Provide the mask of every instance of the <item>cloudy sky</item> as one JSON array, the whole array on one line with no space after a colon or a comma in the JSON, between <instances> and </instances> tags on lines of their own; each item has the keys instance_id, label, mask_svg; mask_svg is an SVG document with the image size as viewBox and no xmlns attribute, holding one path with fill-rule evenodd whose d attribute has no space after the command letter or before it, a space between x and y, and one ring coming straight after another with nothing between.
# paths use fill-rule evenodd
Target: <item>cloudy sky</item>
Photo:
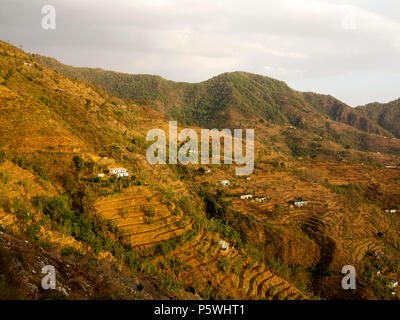
<instances>
[{"instance_id":1,"label":"cloudy sky","mask_svg":"<svg viewBox=\"0 0 400 320\"><path fill-rule=\"evenodd\" d=\"M23 45L24 50L54 57L64 63L76 66L96 67L129 73L157 74L171 80L195 82L202 81L223 72L241 70L264 75L286 81L293 89L331 94L353 106L376 101L385 102L400 98L400 0L182 0L8 0L1 0L0 19L0 39L16 45ZM41 10L44 5L53 5L56 10L56 30L43 30L41 23L43 16Z\"/></svg>"}]
</instances>

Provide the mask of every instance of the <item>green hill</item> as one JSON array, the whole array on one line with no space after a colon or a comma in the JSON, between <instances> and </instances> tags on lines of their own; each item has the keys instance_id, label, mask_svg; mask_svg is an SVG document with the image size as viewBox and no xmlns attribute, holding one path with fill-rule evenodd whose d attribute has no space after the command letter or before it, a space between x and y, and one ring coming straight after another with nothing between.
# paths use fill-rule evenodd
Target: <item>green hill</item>
<instances>
[{"instance_id":1,"label":"green hill","mask_svg":"<svg viewBox=\"0 0 400 320\"><path fill-rule=\"evenodd\" d=\"M395 136L400 138L400 99L384 104L382 103L372 103L364 106L360 106L356 108L358 112L368 118L377 123Z\"/></svg>"},{"instance_id":2,"label":"green hill","mask_svg":"<svg viewBox=\"0 0 400 320\"><path fill-rule=\"evenodd\" d=\"M308 92L306 93L302 93L303 99L317 110L317 111L335 121L347 124L353 127L368 133L372 133L382 135L390 135L390 133L383 129L375 120L368 117L364 115L359 113L357 109L354 109L337 99L329 95L324 95Z\"/></svg>"},{"instance_id":3,"label":"green hill","mask_svg":"<svg viewBox=\"0 0 400 320\"><path fill-rule=\"evenodd\" d=\"M63 64L54 59L35 55L36 60L70 77L93 83L107 92L142 105L147 105L184 125L195 125L208 128L227 128L251 126L255 127L260 126L258 132L266 133L265 140L269 139L266 128L279 126L283 129L291 125L301 130L284 135L279 134L284 145L288 145L293 154L297 155L323 152L329 154L334 154L341 148L332 148L332 145L316 146L313 141L322 137L344 147L367 151L398 153L400 148L383 140L383 136L389 136L390 133L374 122L333 97L309 93L301 93L293 90L283 82L263 76L244 72L225 73L199 83L186 83L169 81L158 76L146 75L133 75L97 69L71 67Z\"/></svg>"}]
</instances>

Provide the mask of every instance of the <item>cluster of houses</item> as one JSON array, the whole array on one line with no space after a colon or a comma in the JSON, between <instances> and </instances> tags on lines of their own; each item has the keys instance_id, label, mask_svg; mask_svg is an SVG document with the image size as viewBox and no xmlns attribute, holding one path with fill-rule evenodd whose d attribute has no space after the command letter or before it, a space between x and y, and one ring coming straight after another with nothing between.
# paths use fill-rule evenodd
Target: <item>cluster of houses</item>
<instances>
[{"instance_id":1,"label":"cluster of houses","mask_svg":"<svg viewBox=\"0 0 400 320\"><path fill-rule=\"evenodd\" d=\"M109 171L110 176L116 176L120 178L121 177L128 177L129 175L126 168L111 168ZM97 176L100 178L104 178L104 174L103 173L99 173Z\"/></svg>"},{"instance_id":2,"label":"cluster of houses","mask_svg":"<svg viewBox=\"0 0 400 320\"><path fill-rule=\"evenodd\" d=\"M311 204L311 202L306 200L298 199L299 200L294 200L290 202L290 205L296 207L302 207L307 206Z\"/></svg>"},{"instance_id":3,"label":"cluster of houses","mask_svg":"<svg viewBox=\"0 0 400 320\"><path fill-rule=\"evenodd\" d=\"M251 194L242 194L241 196L240 194L240 199L243 200L249 200L253 198L253 195ZM264 196L255 196L255 201L261 203L265 202L266 201L266 197Z\"/></svg>"},{"instance_id":4,"label":"cluster of houses","mask_svg":"<svg viewBox=\"0 0 400 320\"><path fill-rule=\"evenodd\" d=\"M111 176L124 177L128 177L129 175L129 174L125 168L111 168L109 171L109 172Z\"/></svg>"},{"instance_id":5,"label":"cluster of houses","mask_svg":"<svg viewBox=\"0 0 400 320\"><path fill-rule=\"evenodd\" d=\"M399 213L400 211L400 210L396 209L385 209L384 212L387 213L392 213L390 214Z\"/></svg>"},{"instance_id":6,"label":"cluster of houses","mask_svg":"<svg viewBox=\"0 0 400 320\"><path fill-rule=\"evenodd\" d=\"M24 65L27 66L32 66L32 64L28 62L24 62Z\"/></svg>"}]
</instances>

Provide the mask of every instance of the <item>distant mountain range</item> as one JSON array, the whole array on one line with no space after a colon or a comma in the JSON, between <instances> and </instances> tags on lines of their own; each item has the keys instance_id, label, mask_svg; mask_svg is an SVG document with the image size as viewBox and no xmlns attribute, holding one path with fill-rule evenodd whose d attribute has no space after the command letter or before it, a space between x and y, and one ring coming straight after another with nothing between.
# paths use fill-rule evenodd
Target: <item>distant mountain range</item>
<instances>
[{"instance_id":1,"label":"distant mountain range","mask_svg":"<svg viewBox=\"0 0 400 320\"><path fill-rule=\"evenodd\" d=\"M140 105L148 105L165 116L179 121L180 124L216 128L229 128L247 126L251 123L260 123L266 126L292 126L305 130L315 136L322 136L324 132L327 137L340 145L366 151L376 151L396 153L400 151L392 142L383 141L384 137L398 137L400 133L398 122L400 112L395 112L396 102L389 104L386 108L382 105L369 105L365 107L352 108L334 97L308 92L304 93L293 90L283 82L264 76L243 72L225 73L199 83L174 82L155 75L136 75L90 68L76 68L61 63L55 59L34 54L36 61L69 77L92 83L109 93L122 99L126 99ZM390 107L392 112L384 111Z\"/></svg>"}]
</instances>

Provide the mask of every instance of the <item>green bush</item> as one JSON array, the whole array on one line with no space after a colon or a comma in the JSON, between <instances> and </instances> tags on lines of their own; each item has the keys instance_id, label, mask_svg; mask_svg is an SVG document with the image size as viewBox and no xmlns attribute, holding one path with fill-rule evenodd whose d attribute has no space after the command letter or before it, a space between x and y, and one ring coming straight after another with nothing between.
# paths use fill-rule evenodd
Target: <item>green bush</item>
<instances>
[{"instance_id":1,"label":"green bush","mask_svg":"<svg viewBox=\"0 0 400 320\"><path fill-rule=\"evenodd\" d=\"M9 182L10 178L10 176L5 172L0 172L0 182L4 184L7 184Z\"/></svg>"},{"instance_id":2,"label":"green bush","mask_svg":"<svg viewBox=\"0 0 400 320\"><path fill-rule=\"evenodd\" d=\"M150 206L142 206L141 209L144 213L146 217L151 218L155 216L155 214L154 207Z\"/></svg>"},{"instance_id":3,"label":"green bush","mask_svg":"<svg viewBox=\"0 0 400 320\"><path fill-rule=\"evenodd\" d=\"M6 158L6 155L4 151L0 151L0 165L1 165L5 162Z\"/></svg>"},{"instance_id":4,"label":"green bush","mask_svg":"<svg viewBox=\"0 0 400 320\"><path fill-rule=\"evenodd\" d=\"M61 255L64 256L73 256L77 258L83 258L84 255L77 249L73 247L66 247L61 250Z\"/></svg>"}]
</instances>

